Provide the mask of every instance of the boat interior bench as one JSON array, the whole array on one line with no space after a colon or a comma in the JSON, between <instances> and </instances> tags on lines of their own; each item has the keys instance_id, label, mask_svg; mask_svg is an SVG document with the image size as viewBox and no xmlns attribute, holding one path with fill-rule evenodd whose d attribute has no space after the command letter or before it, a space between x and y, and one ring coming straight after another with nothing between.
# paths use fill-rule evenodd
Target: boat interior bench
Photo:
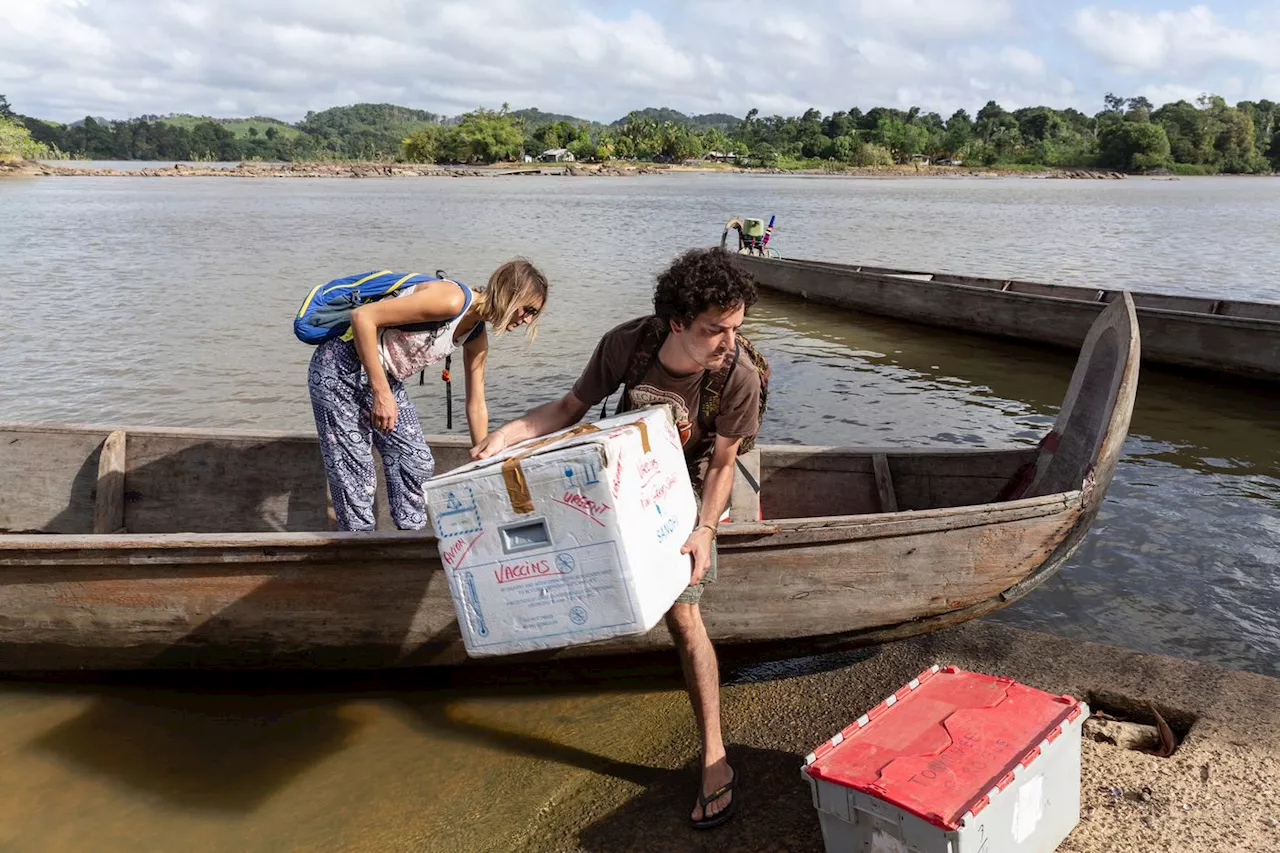
<instances>
[{"instance_id":1,"label":"boat interior bench","mask_svg":"<svg viewBox=\"0 0 1280 853\"><path fill-rule=\"evenodd\" d=\"M150 429L131 431L31 427L7 430L0 445L0 533L194 533L334 530L324 474L314 437L303 435L202 434L187 430ZM866 450L772 445L756 449L737 458L729 521L866 514L978 504L992 501L1036 453L1036 447L1011 450ZM439 472L448 470L468 460L463 440L434 444ZM379 529L395 529L386 515L383 483L378 484Z\"/></svg>"}]
</instances>

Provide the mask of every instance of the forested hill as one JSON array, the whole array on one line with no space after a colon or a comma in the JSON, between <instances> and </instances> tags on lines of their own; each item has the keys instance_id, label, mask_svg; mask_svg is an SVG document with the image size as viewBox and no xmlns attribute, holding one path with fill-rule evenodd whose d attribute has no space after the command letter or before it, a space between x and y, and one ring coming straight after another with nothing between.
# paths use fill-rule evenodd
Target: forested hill
<instances>
[{"instance_id":1,"label":"forested hill","mask_svg":"<svg viewBox=\"0 0 1280 853\"><path fill-rule=\"evenodd\" d=\"M453 117L398 105L364 103L312 112L292 123L269 117L212 118L189 115L144 116L116 122L91 117L63 125L18 114L0 94L0 157L67 156L97 159L182 160L283 160L352 159L479 164L539 157L549 150L567 149L577 161L620 159L679 161L715 156L748 165L836 169L888 165L924 160L983 166L1032 167L1098 167L1131 171L1167 170L1182 174L1261 173L1280 168L1280 105L1266 99L1232 104L1212 94L1156 106L1144 97L1122 98L1109 93L1098 113L1039 105L1010 111L991 100L972 113L960 108L947 117L917 108L855 107L826 114L812 108L797 116L762 116L754 108L741 118L726 114L688 115L667 107L647 107L607 124L531 108L518 110L481 108Z\"/></svg>"},{"instance_id":2,"label":"forested hill","mask_svg":"<svg viewBox=\"0 0 1280 853\"><path fill-rule=\"evenodd\" d=\"M636 115L660 124L668 121L695 131L702 131L714 128L726 133L739 127L743 118L721 113L707 114L690 116L676 110L665 107L656 108L651 107L634 111L608 125L614 128L622 127Z\"/></svg>"}]
</instances>

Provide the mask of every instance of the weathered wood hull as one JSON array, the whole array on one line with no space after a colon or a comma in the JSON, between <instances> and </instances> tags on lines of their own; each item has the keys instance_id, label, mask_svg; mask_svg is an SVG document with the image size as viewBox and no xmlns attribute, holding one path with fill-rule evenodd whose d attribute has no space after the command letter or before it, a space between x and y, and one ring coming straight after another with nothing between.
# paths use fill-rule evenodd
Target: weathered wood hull
<instances>
[{"instance_id":1,"label":"weathered wood hull","mask_svg":"<svg viewBox=\"0 0 1280 853\"><path fill-rule=\"evenodd\" d=\"M0 424L0 671L193 668L373 668L467 664L435 539L429 533L388 530L384 510L376 533L327 533L327 494L316 437L304 434ZM863 449L780 446L762 448L757 474L762 521L721 525L719 579L704 595L702 609L709 634L718 645L785 645L794 653L829 644L876 643L931 631L995 610L1035 588L1070 556L1094 517L1110 482L1128 427L1136 387L1139 347L1132 303L1126 297L1096 323L1084 345L1055 428L1039 446L991 450ZM662 625L647 634L521 657L537 659L644 652L671 646ZM441 472L466 460L465 442L456 436L431 439Z\"/></svg>"},{"instance_id":2,"label":"weathered wood hull","mask_svg":"<svg viewBox=\"0 0 1280 853\"><path fill-rule=\"evenodd\" d=\"M322 667L357 668L467 663L433 536L415 533L382 532L373 534L160 534L106 537L17 536L0 543L0 627L0 670L207 667L259 668ZM1076 493L1005 504L993 511L937 510L906 521L895 514L867 515L855 523L837 519L815 532L813 520L726 526L721 540L720 579L704 596L703 610L709 633L717 643L797 641L855 633L867 642L931 630L953 620L959 610L971 615L1003 605L1002 594L1040 573L1049 572L1064 560L1087 525L1085 496ZM649 634L567 649L540 657L627 653L665 648L670 639L661 625Z\"/></svg>"},{"instance_id":3,"label":"weathered wood hull","mask_svg":"<svg viewBox=\"0 0 1280 853\"><path fill-rule=\"evenodd\" d=\"M761 287L823 304L950 329L1072 349L1078 348L1101 311L1118 296L1119 291L1011 280L1003 280L801 260L764 258L739 254L734 258L752 273ZM1280 304L1143 293L1133 293L1142 339L1142 357L1150 363L1221 373L1266 382L1280 381Z\"/></svg>"}]
</instances>

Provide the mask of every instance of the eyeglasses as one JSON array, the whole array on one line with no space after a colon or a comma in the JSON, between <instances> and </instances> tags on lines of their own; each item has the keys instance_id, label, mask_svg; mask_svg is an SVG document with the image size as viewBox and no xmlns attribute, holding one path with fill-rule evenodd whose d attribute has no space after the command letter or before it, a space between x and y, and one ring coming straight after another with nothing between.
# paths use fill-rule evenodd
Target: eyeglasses
<instances>
[{"instance_id":1,"label":"eyeglasses","mask_svg":"<svg viewBox=\"0 0 1280 853\"><path fill-rule=\"evenodd\" d=\"M540 314L540 309L532 306L525 306L521 312L521 319L534 319Z\"/></svg>"}]
</instances>

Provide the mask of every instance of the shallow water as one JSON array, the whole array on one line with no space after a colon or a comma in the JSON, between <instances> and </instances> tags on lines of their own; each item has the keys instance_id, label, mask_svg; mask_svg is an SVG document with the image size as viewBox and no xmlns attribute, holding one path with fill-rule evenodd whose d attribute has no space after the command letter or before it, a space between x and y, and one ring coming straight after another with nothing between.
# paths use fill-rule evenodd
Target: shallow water
<instances>
[{"instance_id":1,"label":"shallow water","mask_svg":"<svg viewBox=\"0 0 1280 853\"><path fill-rule=\"evenodd\" d=\"M0 420L312 430L304 376L310 349L293 339L288 319L311 285L371 268L441 269L476 284L499 262L523 253L548 271L554 290L535 346L505 339L494 347L489 395L495 424L567 389L603 330L646 309L654 274L682 248L714 243L729 215L779 215L774 244L784 255L1173 292L1280 300L1274 233L1280 233L1280 180L1220 178L1176 181L875 180L689 174L630 178L442 178L393 180L38 178L0 181L0 368ZM208 688L162 679L125 687L12 683L0 688L1 849L111 849L454 848L478 847L552 801L575 772L629 757L662 727L692 725L678 683L665 676L623 689L606 673L600 686L525 691L438 683L427 673L373 686L345 681L227 682ZM1280 675L1280 406L1273 392L1215 386L1144 368L1130 438L1101 514L1077 554L1055 578L994 618L1046 631ZM765 295L747 326L775 368L763 441L821 444L987 446L1036 441L1052 421L1074 362L1070 356L827 310ZM428 432L445 430L442 386L410 387Z\"/></svg>"}]
</instances>

